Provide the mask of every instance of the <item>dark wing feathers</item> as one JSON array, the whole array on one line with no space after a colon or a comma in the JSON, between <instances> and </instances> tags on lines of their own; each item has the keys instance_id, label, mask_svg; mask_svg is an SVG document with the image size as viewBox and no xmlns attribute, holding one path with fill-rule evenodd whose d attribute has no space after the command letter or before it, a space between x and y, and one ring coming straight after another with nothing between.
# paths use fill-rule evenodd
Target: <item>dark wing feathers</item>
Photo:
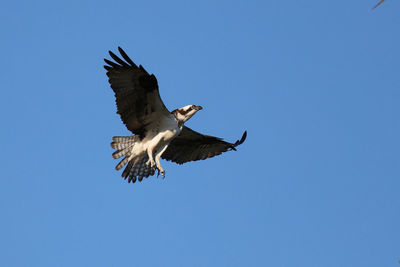
<instances>
[{"instance_id":1,"label":"dark wing feathers","mask_svg":"<svg viewBox=\"0 0 400 267\"><path fill-rule=\"evenodd\" d=\"M191 161L203 160L209 158L222 154L224 152L231 150L236 150L235 147L241 144L245 141L247 134L246 130L241 139L233 143L225 142L220 138L201 134L185 126L184 126L180 134L176 138L172 140L167 149L163 154L161 158L181 164Z\"/></svg>"},{"instance_id":2,"label":"dark wing feathers","mask_svg":"<svg viewBox=\"0 0 400 267\"><path fill-rule=\"evenodd\" d=\"M236 150L235 146L236 147L244 142L247 136L247 131L245 131L242 136L241 139L236 141L231 147L231 149L232 149L236 151Z\"/></svg>"},{"instance_id":3,"label":"dark wing feathers","mask_svg":"<svg viewBox=\"0 0 400 267\"><path fill-rule=\"evenodd\" d=\"M121 55L131 66L136 67L138 66L132 61L121 47L118 47L118 49Z\"/></svg>"},{"instance_id":4,"label":"dark wing feathers","mask_svg":"<svg viewBox=\"0 0 400 267\"><path fill-rule=\"evenodd\" d=\"M117 112L128 129L133 133L143 136L146 131L146 127L164 118L170 116L170 113L163 103L159 94L157 78L153 75L150 75L141 65L138 67L119 46L118 49L123 59L114 54L113 52L109 51L110 56L115 62L107 59L103 59L107 65L103 66L107 71L107 75L109 78L109 83L115 94L117 107Z\"/></svg>"},{"instance_id":5,"label":"dark wing feathers","mask_svg":"<svg viewBox=\"0 0 400 267\"><path fill-rule=\"evenodd\" d=\"M109 51L110 56L119 64L125 67L129 67L128 63L127 63L114 54L112 51ZM106 62L109 64L110 61L107 60Z\"/></svg>"}]
</instances>

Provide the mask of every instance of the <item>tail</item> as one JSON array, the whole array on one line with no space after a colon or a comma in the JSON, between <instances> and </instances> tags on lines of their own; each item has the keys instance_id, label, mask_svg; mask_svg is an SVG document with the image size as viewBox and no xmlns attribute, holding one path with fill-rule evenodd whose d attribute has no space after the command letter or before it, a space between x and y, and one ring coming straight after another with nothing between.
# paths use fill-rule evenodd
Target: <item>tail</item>
<instances>
[{"instance_id":1,"label":"tail","mask_svg":"<svg viewBox=\"0 0 400 267\"><path fill-rule=\"evenodd\" d=\"M133 183L137 180L142 181L144 177L146 178L155 174L155 170L147 166L146 163L148 159L148 155L137 155L132 152L136 142L140 140L138 136L127 136L123 137L117 136L113 138L113 142L111 143L111 147L117 150L112 154L114 160L123 156L125 157L116 165L116 170L119 170L127 164L127 165L122 174L122 177Z\"/></svg>"},{"instance_id":2,"label":"tail","mask_svg":"<svg viewBox=\"0 0 400 267\"><path fill-rule=\"evenodd\" d=\"M128 179L128 183L130 182L135 183L137 179L140 183L144 178L146 178L155 174L155 169L152 168L146 165L147 159L148 161L148 157L147 155L139 159L138 157L131 160L128 163L122 174L123 179Z\"/></svg>"},{"instance_id":3,"label":"tail","mask_svg":"<svg viewBox=\"0 0 400 267\"><path fill-rule=\"evenodd\" d=\"M116 136L112 138L113 142L111 143L111 147L117 150L112 154L112 155L114 159L117 159L123 156L130 156L133 147L138 138L135 136L128 136L124 137ZM126 163L126 162L121 166L117 165L116 169L118 170L123 167Z\"/></svg>"}]
</instances>

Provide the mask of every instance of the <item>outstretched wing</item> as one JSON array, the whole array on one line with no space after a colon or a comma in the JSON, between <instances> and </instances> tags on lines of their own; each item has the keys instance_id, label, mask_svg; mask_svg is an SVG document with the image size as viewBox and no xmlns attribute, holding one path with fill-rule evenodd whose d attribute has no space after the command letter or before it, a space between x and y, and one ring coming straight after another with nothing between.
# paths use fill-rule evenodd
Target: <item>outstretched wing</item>
<instances>
[{"instance_id":1,"label":"outstretched wing","mask_svg":"<svg viewBox=\"0 0 400 267\"><path fill-rule=\"evenodd\" d=\"M172 140L167 149L162 155L162 158L171 161L181 164L191 161L203 160L209 158L219 155L224 152L231 150L237 150L234 148L241 144L245 141L247 134L246 130L243 134L242 138L234 143L225 142L220 138L215 137L201 134L185 126L184 126L180 134L176 138Z\"/></svg>"},{"instance_id":2,"label":"outstretched wing","mask_svg":"<svg viewBox=\"0 0 400 267\"><path fill-rule=\"evenodd\" d=\"M103 66L107 71L107 75L109 78L109 82L115 94L116 99L117 111L120 115L123 122L130 131L143 137L147 129L164 118L172 116L161 100L159 93L157 79L153 74L150 75L141 65L137 66L120 47L117 47L124 61L112 52L109 51L110 56L115 62L105 59L104 60L108 65Z\"/></svg>"}]
</instances>

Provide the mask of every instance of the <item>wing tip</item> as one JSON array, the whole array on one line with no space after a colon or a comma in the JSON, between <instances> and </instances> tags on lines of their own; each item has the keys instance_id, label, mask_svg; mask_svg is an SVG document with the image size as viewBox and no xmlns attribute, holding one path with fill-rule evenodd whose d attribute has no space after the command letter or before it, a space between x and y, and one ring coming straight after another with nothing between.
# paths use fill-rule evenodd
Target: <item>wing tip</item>
<instances>
[{"instance_id":1,"label":"wing tip","mask_svg":"<svg viewBox=\"0 0 400 267\"><path fill-rule=\"evenodd\" d=\"M127 62L133 67L137 68L137 66L131 59L123 49L119 46L118 45L118 50L121 55L126 61Z\"/></svg>"},{"instance_id":2,"label":"wing tip","mask_svg":"<svg viewBox=\"0 0 400 267\"><path fill-rule=\"evenodd\" d=\"M240 140L236 141L235 146L235 147L241 144L246 140L247 136L247 130L245 130Z\"/></svg>"},{"instance_id":3,"label":"wing tip","mask_svg":"<svg viewBox=\"0 0 400 267\"><path fill-rule=\"evenodd\" d=\"M235 151L237 151L236 148L236 147L240 145L246 140L247 136L247 130L245 130L240 140L238 140L233 144L231 144L231 146L229 148Z\"/></svg>"},{"instance_id":4,"label":"wing tip","mask_svg":"<svg viewBox=\"0 0 400 267\"><path fill-rule=\"evenodd\" d=\"M115 62L113 62L107 59L104 59L104 60L109 66L107 70L115 68L128 67L132 67L137 68L137 66L129 57L123 49L119 46L118 45L118 50L121 55L123 59L122 59L115 54L115 53L110 50L109 49L108 53Z\"/></svg>"}]
</instances>

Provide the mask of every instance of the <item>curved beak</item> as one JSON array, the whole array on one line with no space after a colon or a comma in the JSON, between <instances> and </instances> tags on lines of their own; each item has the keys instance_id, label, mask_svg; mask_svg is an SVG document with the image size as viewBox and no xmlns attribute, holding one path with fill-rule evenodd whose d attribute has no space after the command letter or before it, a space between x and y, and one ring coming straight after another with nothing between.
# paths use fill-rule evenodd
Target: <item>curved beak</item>
<instances>
[{"instance_id":1,"label":"curved beak","mask_svg":"<svg viewBox=\"0 0 400 267\"><path fill-rule=\"evenodd\" d=\"M195 109L198 110L202 110L203 109L202 106L195 106Z\"/></svg>"}]
</instances>

